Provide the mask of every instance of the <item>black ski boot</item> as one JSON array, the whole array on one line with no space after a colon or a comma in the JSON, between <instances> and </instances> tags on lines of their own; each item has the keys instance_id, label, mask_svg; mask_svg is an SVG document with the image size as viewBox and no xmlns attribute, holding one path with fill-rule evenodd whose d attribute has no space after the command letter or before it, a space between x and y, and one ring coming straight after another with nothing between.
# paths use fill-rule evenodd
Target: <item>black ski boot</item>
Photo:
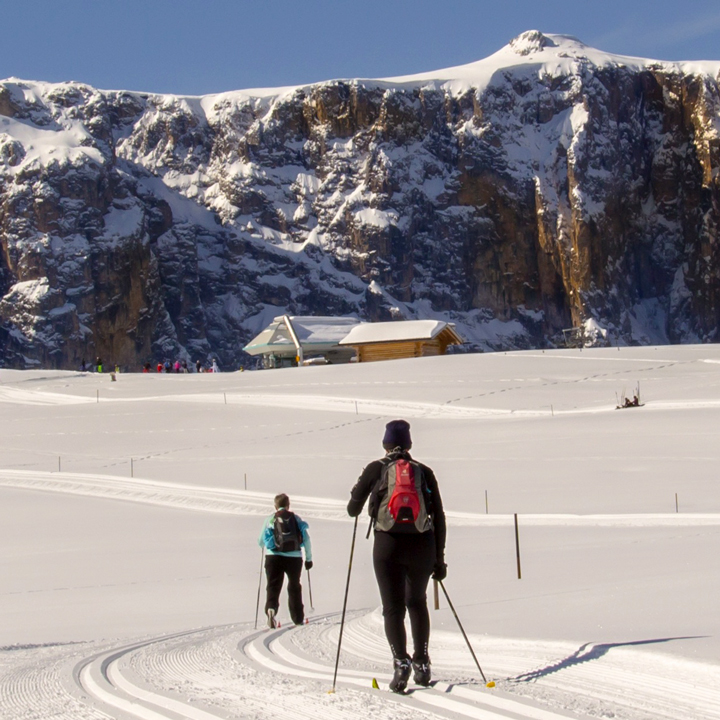
<instances>
[{"instance_id":1,"label":"black ski boot","mask_svg":"<svg viewBox=\"0 0 720 720\"><path fill-rule=\"evenodd\" d=\"M427 687L431 684L431 667L429 658L424 658L424 659L412 661L413 679L416 684Z\"/></svg>"},{"instance_id":2,"label":"black ski boot","mask_svg":"<svg viewBox=\"0 0 720 720\"><path fill-rule=\"evenodd\" d=\"M403 658L394 658L393 663L394 671L394 675L389 685L391 691L402 694L405 690L410 676L412 664L409 657Z\"/></svg>"}]
</instances>

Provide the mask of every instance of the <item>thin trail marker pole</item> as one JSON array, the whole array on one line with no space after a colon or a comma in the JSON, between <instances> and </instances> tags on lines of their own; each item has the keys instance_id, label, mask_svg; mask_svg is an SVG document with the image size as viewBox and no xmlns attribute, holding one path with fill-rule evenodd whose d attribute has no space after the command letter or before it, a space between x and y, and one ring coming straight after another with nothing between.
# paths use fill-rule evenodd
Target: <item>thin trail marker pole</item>
<instances>
[{"instance_id":1,"label":"thin trail marker pole","mask_svg":"<svg viewBox=\"0 0 720 720\"><path fill-rule=\"evenodd\" d=\"M356 415L358 415L359 414L358 409L358 404L356 400L355 403Z\"/></svg>"},{"instance_id":2,"label":"thin trail marker pole","mask_svg":"<svg viewBox=\"0 0 720 720\"><path fill-rule=\"evenodd\" d=\"M477 667L483 680L488 687L495 687L495 682L488 683L487 678L486 678L468 638L458 616L442 581L437 581L442 589L449 606L453 614Z\"/></svg>"},{"instance_id":3,"label":"thin trail marker pole","mask_svg":"<svg viewBox=\"0 0 720 720\"><path fill-rule=\"evenodd\" d=\"M131 478L134 478L134 461L132 457L130 460L130 470Z\"/></svg>"},{"instance_id":4,"label":"thin trail marker pole","mask_svg":"<svg viewBox=\"0 0 720 720\"><path fill-rule=\"evenodd\" d=\"M551 416L554 417L554 409L552 403L551 406Z\"/></svg>"},{"instance_id":5,"label":"thin trail marker pole","mask_svg":"<svg viewBox=\"0 0 720 720\"><path fill-rule=\"evenodd\" d=\"M341 619L341 623L338 644L333 680L332 688L329 692L329 694L335 693L336 682L339 663L341 646L343 634L347 603L354 551L358 522L358 516L356 516L354 525L348 571Z\"/></svg>"},{"instance_id":6,"label":"thin trail marker pole","mask_svg":"<svg viewBox=\"0 0 720 720\"><path fill-rule=\"evenodd\" d=\"M247 490L247 473L244 473L244 489Z\"/></svg>"},{"instance_id":7,"label":"thin trail marker pole","mask_svg":"<svg viewBox=\"0 0 720 720\"><path fill-rule=\"evenodd\" d=\"M679 494L675 493L675 497L676 513L680 512L679 511L678 496L678 495Z\"/></svg>"},{"instance_id":8,"label":"thin trail marker pole","mask_svg":"<svg viewBox=\"0 0 720 720\"><path fill-rule=\"evenodd\" d=\"M517 570L518 579L521 579L521 567L520 554L519 537L518 520L518 516L516 512L514 515L515 537L516 550Z\"/></svg>"},{"instance_id":9,"label":"thin trail marker pole","mask_svg":"<svg viewBox=\"0 0 720 720\"><path fill-rule=\"evenodd\" d=\"M100 389L96 390L96 403L99 403L99 390Z\"/></svg>"},{"instance_id":10,"label":"thin trail marker pole","mask_svg":"<svg viewBox=\"0 0 720 720\"><path fill-rule=\"evenodd\" d=\"M490 513L489 512L488 496L488 492L489 491L485 490L485 498L486 514Z\"/></svg>"},{"instance_id":11,"label":"thin trail marker pole","mask_svg":"<svg viewBox=\"0 0 720 720\"><path fill-rule=\"evenodd\" d=\"M439 611L439 598L438 581L433 579L433 585L434 605L434 609Z\"/></svg>"},{"instance_id":12,"label":"thin trail marker pole","mask_svg":"<svg viewBox=\"0 0 720 720\"><path fill-rule=\"evenodd\" d=\"M227 405L227 400L226 393L223 393L224 397L224 404Z\"/></svg>"},{"instance_id":13,"label":"thin trail marker pole","mask_svg":"<svg viewBox=\"0 0 720 720\"><path fill-rule=\"evenodd\" d=\"M260 599L262 580L265 549L263 545L261 552L261 560L259 578L257 597L256 607L255 622L254 628L257 629L259 611Z\"/></svg>"},{"instance_id":14,"label":"thin trail marker pole","mask_svg":"<svg viewBox=\"0 0 720 720\"><path fill-rule=\"evenodd\" d=\"M62 457L58 456L58 472L61 472L61 458Z\"/></svg>"}]
</instances>

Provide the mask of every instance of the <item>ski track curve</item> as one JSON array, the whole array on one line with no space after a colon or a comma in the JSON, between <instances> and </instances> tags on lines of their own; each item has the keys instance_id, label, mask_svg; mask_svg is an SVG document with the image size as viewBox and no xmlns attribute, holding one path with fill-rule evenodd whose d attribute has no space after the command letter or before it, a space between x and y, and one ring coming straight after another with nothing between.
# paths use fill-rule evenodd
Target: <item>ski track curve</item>
<instances>
[{"instance_id":1,"label":"ski track curve","mask_svg":"<svg viewBox=\"0 0 720 720\"><path fill-rule=\"evenodd\" d=\"M591 644L578 648L566 642L535 642L497 638L478 638L472 642L478 654L488 660L486 675L495 679L499 688L509 693L537 700L584 716L675 720L679 718L714 720L720 719L720 667L636 649L631 646ZM346 652L364 660L381 661L384 649L382 639L382 616L376 611L365 615L349 625L342 642ZM433 661L446 672L471 672L473 667L467 663L467 649L453 632L433 631Z\"/></svg>"},{"instance_id":2,"label":"ski track curve","mask_svg":"<svg viewBox=\"0 0 720 720\"><path fill-rule=\"evenodd\" d=\"M226 389L213 392L192 392L150 396L117 397L99 393L92 397L68 393L50 392L0 385L0 403L31 406L67 406L110 403L116 405L166 403L175 403L303 410L309 412L348 414L379 419L401 415L410 418L451 421L475 421L523 418L529 419L559 416L572 416L614 412L617 404L613 402L568 408L536 407L499 407L456 404L493 398L528 389L527 385L511 386L433 402L420 402L403 398L357 397L345 395L322 395L297 392L277 393L260 392L244 393ZM720 408L720 399L675 401L654 400L643 404L644 412L710 409ZM619 373L601 373L569 380L560 379L541 382L538 388L586 382L629 372L623 371ZM365 383L372 386L403 385L403 382L387 382ZM674 363L646 369L660 370ZM338 383L345 390L349 383ZM265 388L282 387L269 385ZM323 383L310 383L317 386Z\"/></svg>"},{"instance_id":3,"label":"ski track curve","mask_svg":"<svg viewBox=\"0 0 720 720\"><path fill-rule=\"evenodd\" d=\"M273 494L240 490L204 487L106 475L0 469L0 487L45 491L134 502L205 512L265 517L272 504ZM522 524L528 526L659 527L720 526L720 513L665 513L661 514L576 515L566 514L522 514ZM328 498L298 496L293 498L293 504L298 513L307 519L354 522L347 514L345 501ZM471 513L446 510L447 523L451 527L473 527L512 526L514 521L512 515Z\"/></svg>"},{"instance_id":4,"label":"ski track curve","mask_svg":"<svg viewBox=\"0 0 720 720\"><path fill-rule=\"evenodd\" d=\"M343 669L339 674L336 693L330 695L333 673L332 663L319 664L294 654L292 638L301 639L307 629L291 627L274 631L240 631L236 628L219 628L162 638L96 656L77 670L82 687L100 702L142 720L173 720L177 717L205 720L235 717L272 718L282 720L326 720L350 720L367 715L383 720L402 720L414 718L445 718L449 720L561 720L569 716L528 705L525 701L494 698L492 691L453 687L444 683L403 696L370 689L373 676L385 683L390 679L376 672ZM325 628L338 627L338 617L318 621Z\"/></svg>"},{"instance_id":5,"label":"ski track curve","mask_svg":"<svg viewBox=\"0 0 720 720\"><path fill-rule=\"evenodd\" d=\"M49 646L36 648L0 648L0 717L4 720L37 720L48 718L55 720L109 720L110 716L98 709L83 702L70 681L71 674L69 660L75 653L62 646Z\"/></svg>"},{"instance_id":6,"label":"ski track curve","mask_svg":"<svg viewBox=\"0 0 720 720\"><path fill-rule=\"evenodd\" d=\"M21 652L8 648L0 649L0 717L15 720L108 720L226 720L251 717L260 720L353 720L363 716L381 720L442 719L451 720L560 720L568 718L614 718L618 720L720 720L720 667L620 646L587 645L576 649L566 642L539 642L472 636L472 642L488 678L497 681L496 690L484 687L460 634L441 631L433 632L433 672L437 682L430 689L410 685L408 696L397 696L386 690L389 674L389 652L384 638L380 610L349 612L346 620L336 693L330 694L339 630L339 614L315 618L309 625L256 631L248 625L218 626L147 639L119 647L69 649L60 647L25 650L21 662L3 666L4 652ZM372 678L377 678L382 690L371 690Z\"/></svg>"}]
</instances>

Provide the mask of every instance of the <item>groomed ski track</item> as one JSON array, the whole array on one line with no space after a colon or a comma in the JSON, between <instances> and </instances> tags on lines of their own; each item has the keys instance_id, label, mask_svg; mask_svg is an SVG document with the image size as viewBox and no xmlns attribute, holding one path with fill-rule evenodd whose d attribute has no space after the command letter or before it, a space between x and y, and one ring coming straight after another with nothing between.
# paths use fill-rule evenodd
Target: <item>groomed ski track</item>
<instances>
[{"instance_id":1,"label":"groomed ski track","mask_svg":"<svg viewBox=\"0 0 720 720\"><path fill-rule=\"evenodd\" d=\"M0 677L0 711L8 713L25 708L20 714L1 714L3 718L51 718L87 720L228 720L232 718L266 718L276 720L347 720L369 716L381 720L433 718L488 720L561 720L565 718L612 717L631 720L654 718L720 719L720 685L709 676L718 669L622 648L585 647L570 655L562 645L474 638L487 676L497 681L497 689L487 689L478 677L467 650L457 634L439 633L434 636L434 687L422 688L410 684L406 697L387 692L389 678L387 653L379 611L355 611L348 615L335 694L330 694L339 628L339 615L314 618L309 625L257 631L247 625L220 626L148 638L130 644L78 649L66 646L54 648L54 657L43 666L30 662ZM371 689L373 677L379 681L381 690Z\"/></svg>"},{"instance_id":2,"label":"groomed ski track","mask_svg":"<svg viewBox=\"0 0 720 720\"><path fill-rule=\"evenodd\" d=\"M266 516L273 494L229 489L212 488L106 475L0 469L0 486L126 501L205 512L237 515ZM560 514L523 514L523 525L540 526L650 527L720 526L720 513L644 513L640 514L614 514L582 515ZM306 519L335 521L351 523L346 510L346 502L328 498L294 496L293 507ZM446 511L448 525L452 527L469 527L507 526L513 523L512 515Z\"/></svg>"}]
</instances>

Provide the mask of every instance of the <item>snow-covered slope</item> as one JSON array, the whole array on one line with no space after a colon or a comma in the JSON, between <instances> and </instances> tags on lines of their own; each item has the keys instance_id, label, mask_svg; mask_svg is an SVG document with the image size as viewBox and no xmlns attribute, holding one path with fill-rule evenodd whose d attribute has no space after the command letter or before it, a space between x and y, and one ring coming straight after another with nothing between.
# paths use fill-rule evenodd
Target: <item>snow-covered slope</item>
<instances>
[{"instance_id":1,"label":"snow-covered slope","mask_svg":"<svg viewBox=\"0 0 720 720\"><path fill-rule=\"evenodd\" d=\"M400 78L330 81L309 86L239 91L197 98L99 90L75 83L53 84L8 80L0 84L0 244L0 347L5 365L72 367L96 355L127 366L178 355L193 359L217 355L226 367L242 362L241 346L276 314L358 314L366 319L430 318L454 321L472 349L548 346L561 340L563 327L585 326L589 341L626 343L714 341L718 318L717 189L720 113L717 81L720 63L672 63L609 55L569 37L529 31L484 60L461 67Z\"/></svg>"},{"instance_id":2,"label":"snow-covered slope","mask_svg":"<svg viewBox=\"0 0 720 720\"><path fill-rule=\"evenodd\" d=\"M188 375L120 375L117 381L95 374L0 369L0 717L75 720L266 718L459 718L557 720L563 717L632 720L720 717L720 690L717 547L720 536L720 497L717 492L720 347L708 345L483 354L259 372ZM448 515L448 591L493 690L485 688L444 598L432 615L431 655L437 686L401 698L371 688L371 678L387 684L390 663L362 515L355 548L337 693L330 695L353 526L345 511L349 490L365 464L379 455L385 422L400 416L410 419L415 456L436 470ZM290 628L283 596L279 632L254 631L261 556L256 537L274 494L288 492L293 507L311 526L315 565L303 578L306 608L314 623ZM639 386L643 407L615 410L618 397ZM522 579L517 578L513 513L518 513Z\"/></svg>"}]
</instances>

